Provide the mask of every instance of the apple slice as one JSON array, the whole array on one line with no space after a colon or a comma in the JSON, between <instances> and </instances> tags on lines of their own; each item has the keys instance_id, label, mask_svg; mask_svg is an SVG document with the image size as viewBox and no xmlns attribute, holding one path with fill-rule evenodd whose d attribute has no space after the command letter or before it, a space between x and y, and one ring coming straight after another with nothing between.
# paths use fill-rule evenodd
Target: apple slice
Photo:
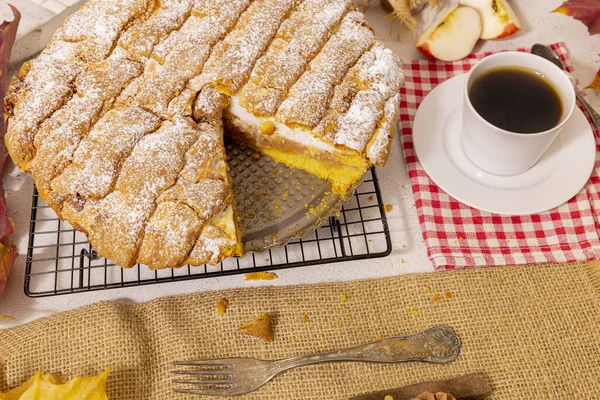
<instances>
[{"instance_id":1,"label":"apple slice","mask_svg":"<svg viewBox=\"0 0 600 400\"><path fill-rule=\"evenodd\" d=\"M460 7L456 4L445 12L431 25L424 31L417 42L416 47L425 55L432 58L444 61L455 61L466 57L471 53L482 32L482 26L481 19L477 11L472 8L466 7Z\"/></svg>"},{"instance_id":2,"label":"apple slice","mask_svg":"<svg viewBox=\"0 0 600 400\"><path fill-rule=\"evenodd\" d=\"M479 13L483 24L483 29L480 38L488 40L504 38L512 35L516 32L521 29L521 24L516 14L506 0L460 0L461 5L473 8Z\"/></svg>"}]
</instances>

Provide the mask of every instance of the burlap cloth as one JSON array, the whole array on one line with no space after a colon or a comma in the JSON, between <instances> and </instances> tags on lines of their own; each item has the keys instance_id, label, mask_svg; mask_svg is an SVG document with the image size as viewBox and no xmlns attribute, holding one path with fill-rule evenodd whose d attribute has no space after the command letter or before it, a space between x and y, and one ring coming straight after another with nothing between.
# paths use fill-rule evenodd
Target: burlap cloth
<instances>
[{"instance_id":1,"label":"burlap cloth","mask_svg":"<svg viewBox=\"0 0 600 400\"><path fill-rule=\"evenodd\" d=\"M364 392L402 386L428 380L442 379L472 372L482 372L493 389L492 399L600 399L600 264L548 265L467 270L403 276L386 279L310 286L237 290L217 293L202 293L163 299L137 305L103 302L0 332L0 389L4 390L22 382L41 368L65 374L97 374L107 365L113 366L108 385L110 399L175 399L168 372L172 360L234 356L280 358L356 345L375 340L379 336L405 335L439 324L450 325L463 340L462 354L450 365L337 363L307 367L288 372L245 399L342 399ZM276 342L266 344L241 336L237 331L238 326L265 312L273 313L276 323ZM215 303L222 296L233 298L225 317L217 316ZM452 293L451 300L433 302L434 294ZM305 324L301 319L303 313L311 320Z\"/></svg>"}]
</instances>

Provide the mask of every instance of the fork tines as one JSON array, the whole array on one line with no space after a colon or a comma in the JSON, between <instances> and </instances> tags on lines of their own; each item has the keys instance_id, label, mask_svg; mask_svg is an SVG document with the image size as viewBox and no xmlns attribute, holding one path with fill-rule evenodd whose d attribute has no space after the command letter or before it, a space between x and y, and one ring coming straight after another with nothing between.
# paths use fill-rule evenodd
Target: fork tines
<instances>
[{"instance_id":1,"label":"fork tines","mask_svg":"<svg viewBox=\"0 0 600 400\"><path fill-rule=\"evenodd\" d=\"M230 383L234 376L231 373L221 372L232 368L230 364L208 364L205 362L192 362L174 362L173 366L190 367L190 369L171 370L170 373L187 379L176 379L172 381L175 384L193 386L173 389L177 392L185 394L204 394L208 391L214 391L231 389L232 385Z\"/></svg>"}]
</instances>

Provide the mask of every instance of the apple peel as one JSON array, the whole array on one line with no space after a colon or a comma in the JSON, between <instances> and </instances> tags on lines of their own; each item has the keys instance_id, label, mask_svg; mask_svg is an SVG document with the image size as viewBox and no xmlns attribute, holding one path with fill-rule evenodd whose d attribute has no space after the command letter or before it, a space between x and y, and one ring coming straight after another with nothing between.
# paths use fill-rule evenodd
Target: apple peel
<instances>
[{"instance_id":1,"label":"apple peel","mask_svg":"<svg viewBox=\"0 0 600 400\"><path fill-rule=\"evenodd\" d=\"M63 378L55 374L43 374L41 370L35 375L20 386L6 393L0 393L0 400L72 400L76 399L97 400L108 400L106 392L106 382L111 368L107 368L104 372L96 376L80 378L76 377L66 383Z\"/></svg>"}]
</instances>

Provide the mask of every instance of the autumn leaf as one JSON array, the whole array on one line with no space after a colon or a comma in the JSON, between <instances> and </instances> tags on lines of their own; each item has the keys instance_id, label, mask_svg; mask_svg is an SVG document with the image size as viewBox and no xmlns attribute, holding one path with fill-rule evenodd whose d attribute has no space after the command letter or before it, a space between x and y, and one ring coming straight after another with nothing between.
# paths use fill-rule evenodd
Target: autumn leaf
<instances>
[{"instance_id":1,"label":"autumn leaf","mask_svg":"<svg viewBox=\"0 0 600 400\"><path fill-rule=\"evenodd\" d=\"M590 35L594 35L600 33L600 0L565 0L562 5L553 11L554 12L560 13L574 18L585 24Z\"/></svg>"},{"instance_id":2,"label":"autumn leaf","mask_svg":"<svg viewBox=\"0 0 600 400\"><path fill-rule=\"evenodd\" d=\"M82 378L76 377L67 383L60 376L53 374L43 374L41 370L34 376L20 386L6 393L0 393L0 400L68 400L75 399L98 400L108 400L106 393L106 381L110 370L108 367L104 372L97 376Z\"/></svg>"},{"instance_id":3,"label":"autumn leaf","mask_svg":"<svg viewBox=\"0 0 600 400\"><path fill-rule=\"evenodd\" d=\"M0 299L5 288L15 260L18 255L15 244L11 244L10 247L6 247L1 241L0 244Z\"/></svg>"},{"instance_id":4,"label":"autumn leaf","mask_svg":"<svg viewBox=\"0 0 600 400\"><path fill-rule=\"evenodd\" d=\"M600 90L600 69L596 74L591 84L585 88L591 89L598 90Z\"/></svg>"}]
</instances>

